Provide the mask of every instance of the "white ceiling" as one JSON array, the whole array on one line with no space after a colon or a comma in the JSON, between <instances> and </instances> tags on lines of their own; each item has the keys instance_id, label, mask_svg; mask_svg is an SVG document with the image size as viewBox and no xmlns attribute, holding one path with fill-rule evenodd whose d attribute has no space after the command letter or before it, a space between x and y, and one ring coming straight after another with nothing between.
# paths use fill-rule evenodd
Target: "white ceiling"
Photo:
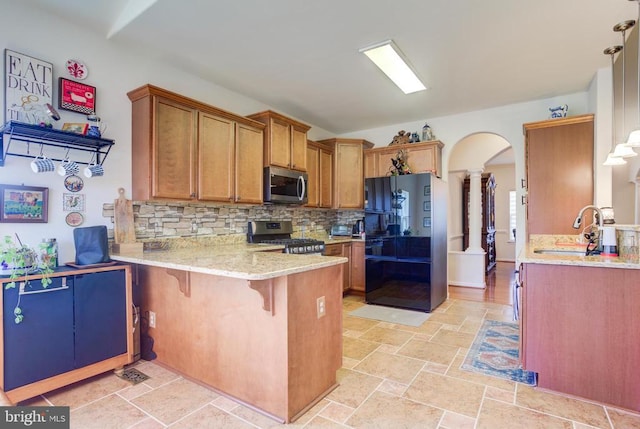
<instances>
[{"instance_id":1,"label":"white ceiling","mask_svg":"<svg viewBox=\"0 0 640 429\"><path fill-rule=\"evenodd\" d=\"M436 117L583 91L587 88L597 69L608 66L610 59L601 52L608 46L621 43L621 35L612 31L613 25L623 20L638 19L638 4L636 0L326 0L98 0L26 0L38 7L76 23L85 23L88 31L94 31L118 44L144 50L146 55L175 64L210 81L263 102L283 113L337 134ZM388 39L393 39L430 89L404 96L358 49Z\"/></svg>"}]
</instances>

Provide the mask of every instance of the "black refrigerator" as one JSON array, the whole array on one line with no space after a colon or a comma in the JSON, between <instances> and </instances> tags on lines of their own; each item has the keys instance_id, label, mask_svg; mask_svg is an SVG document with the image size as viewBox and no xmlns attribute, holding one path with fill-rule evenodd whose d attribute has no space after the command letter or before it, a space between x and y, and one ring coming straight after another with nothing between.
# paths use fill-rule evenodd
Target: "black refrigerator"
<instances>
[{"instance_id":1,"label":"black refrigerator","mask_svg":"<svg viewBox=\"0 0 640 429\"><path fill-rule=\"evenodd\" d=\"M365 179L365 262L366 272L365 299L367 303L421 311L430 312L447 299L447 186L440 178L428 173L370 178Z\"/></svg>"}]
</instances>

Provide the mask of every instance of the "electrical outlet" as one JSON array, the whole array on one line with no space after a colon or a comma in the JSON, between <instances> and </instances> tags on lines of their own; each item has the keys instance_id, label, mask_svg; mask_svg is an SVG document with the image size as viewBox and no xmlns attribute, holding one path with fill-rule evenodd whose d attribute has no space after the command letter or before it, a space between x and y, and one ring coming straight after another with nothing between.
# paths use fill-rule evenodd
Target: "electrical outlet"
<instances>
[{"instance_id":1,"label":"electrical outlet","mask_svg":"<svg viewBox=\"0 0 640 429\"><path fill-rule=\"evenodd\" d=\"M318 319L324 316L325 316L326 312L325 301L325 295L321 297L317 298L317 317Z\"/></svg>"},{"instance_id":2,"label":"electrical outlet","mask_svg":"<svg viewBox=\"0 0 640 429\"><path fill-rule=\"evenodd\" d=\"M149 327L151 328L155 328L156 326L156 316L155 312L151 311L149 311Z\"/></svg>"}]
</instances>

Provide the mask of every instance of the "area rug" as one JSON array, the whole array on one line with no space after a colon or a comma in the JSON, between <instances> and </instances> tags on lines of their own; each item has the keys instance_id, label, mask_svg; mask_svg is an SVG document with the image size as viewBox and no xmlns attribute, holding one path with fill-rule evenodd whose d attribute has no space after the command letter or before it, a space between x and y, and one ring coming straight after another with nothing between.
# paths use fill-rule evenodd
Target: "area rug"
<instances>
[{"instance_id":1,"label":"area rug","mask_svg":"<svg viewBox=\"0 0 640 429\"><path fill-rule=\"evenodd\" d=\"M133 384L137 384L150 378L150 377L138 370L134 368L128 368L120 372L115 373L118 377L122 379L130 382Z\"/></svg>"},{"instance_id":2,"label":"area rug","mask_svg":"<svg viewBox=\"0 0 640 429\"><path fill-rule=\"evenodd\" d=\"M390 307L375 305L365 305L349 313L349 315L364 318L382 321L395 324L399 324L417 327L422 325L429 317L429 314L416 311L400 309Z\"/></svg>"},{"instance_id":3,"label":"area rug","mask_svg":"<svg viewBox=\"0 0 640 429\"><path fill-rule=\"evenodd\" d=\"M522 369L519 363L519 329L518 324L491 320L485 320L478 333L461 367L462 369L502 378L530 385L536 385L536 373L528 371Z\"/></svg>"}]
</instances>

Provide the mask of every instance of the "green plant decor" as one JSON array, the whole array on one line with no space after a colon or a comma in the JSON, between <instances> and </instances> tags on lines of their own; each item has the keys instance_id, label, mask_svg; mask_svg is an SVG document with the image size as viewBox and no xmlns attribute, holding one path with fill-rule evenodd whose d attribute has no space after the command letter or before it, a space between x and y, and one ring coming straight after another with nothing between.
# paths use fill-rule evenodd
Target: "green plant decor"
<instances>
[{"instance_id":1,"label":"green plant decor","mask_svg":"<svg viewBox=\"0 0 640 429\"><path fill-rule=\"evenodd\" d=\"M6 283L5 289L15 288L17 282L22 281L28 286L30 280L29 275L37 274L42 275L41 280L42 287L45 288L52 283L50 276L53 271L53 267L47 262L38 261L38 255L36 251L30 247L22 244L16 244L10 236L5 236L4 239L0 244L0 263L3 271L9 271L10 275L9 277L10 281ZM24 315L20 306L20 293L14 310L15 322L17 324L23 321ZM42 242L40 248L46 248L47 244Z\"/></svg>"}]
</instances>

